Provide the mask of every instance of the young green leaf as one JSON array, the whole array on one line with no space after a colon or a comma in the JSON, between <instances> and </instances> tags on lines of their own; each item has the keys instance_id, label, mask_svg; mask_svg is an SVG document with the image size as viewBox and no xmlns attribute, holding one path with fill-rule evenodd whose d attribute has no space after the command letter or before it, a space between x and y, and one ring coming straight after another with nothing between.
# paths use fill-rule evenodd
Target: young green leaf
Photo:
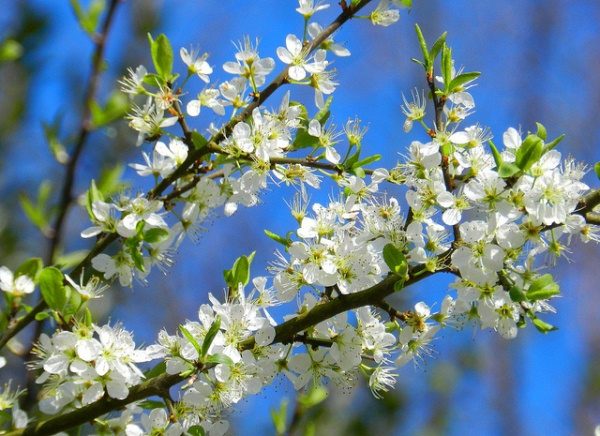
<instances>
[{"instance_id":1,"label":"young green leaf","mask_svg":"<svg viewBox=\"0 0 600 436\"><path fill-rule=\"evenodd\" d=\"M538 318L535 318L531 320L533 324L536 328L540 332L545 334L552 331L558 330L558 328L550 324L545 322Z\"/></svg>"},{"instance_id":2,"label":"young green leaf","mask_svg":"<svg viewBox=\"0 0 600 436\"><path fill-rule=\"evenodd\" d=\"M151 42L151 52L152 58L156 71L164 81L170 81L171 79L174 57L172 48L169 39L164 34L160 34L154 41L149 34L149 39Z\"/></svg>"},{"instance_id":3,"label":"young green leaf","mask_svg":"<svg viewBox=\"0 0 600 436\"><path fill-rule=\"evenodd\" d=\"M182 334L190 343L196 350L201 357L202 354L202 348L200 345L191 333L182 325L179 326L180 331Z\"/></svg>"},{"instance_id":4,"label":"young green leaf","mask_svg":"<svg viewBox=\"0 0 600 436\"><path fill-rule=\"evenodd\" d=\"M445 43L442 48L442 54L441 63L442 75L444 82L445 90L448 91L452 78L452 52L450 48Z\"/></svg>"},{"instance_id":5,"label":"young green leaf","mask_svg":"<svg viewBox=\"0 0 600 436\"><path fill-rule=\"evenodd\" d=\"M46 267L39 273L39 284L41 293L44 300L49 307L54 310L62 310L68 301L68 296L69 288L64 286L63 283L64 278L61 271L54 267Z\"/></svg>"},{"instance_id":6,"label":"young green leaf","mask_svg":"<svg viewBox=\"0 0 600 436\"><path fill-rule=\"evenodd\" d=\"M213 365L222 364L229 365L229 366L233 365L233 362L231 358L223 354L213 354L215 355L210 355L206 357L202 362L206 365Z\"/></svg>"},{"instance_id":7,"label":"young green leaf","mask_svg":"<svg viewBox=\"0 0 600 436\"><path fill-rule=\"evenodd\" d=\"M196 149L200 149L204 147L208 142L206 138L202 135L196 131L192 131L192 142L194 146Z\"/></svg>"},{"instance_id":8,"label":"young green leaf","mask_svg":"<svg viewBox=\"0 0 600 436\"><path fill-rule=\"evenodd\" d=\"M535 135L528 135L516 152L515 157L515 163L522 171L528 171L542 156L544 148L543 140Z\"/></svg>"},{"instance_id":9,"label":"young green leaf","mask_svg":"<svg viewBox=\"0 0 600 436\"><path fill-rule=\"evenodd\" d=\"M393 244L389 243L384 246L383 253L383 257L385 262L390 269L393 273L403 277L405 276L408 270L408 264L404 253Z\"/></svg>"},{"instance_id":10,"label":"young green leaf","mask_svg":"<svg viewBox=\"0 0 600 436\"><path fill-rule=\"evenodd\" d=\"M275 430L277 435L284 435L286 432L287 408L288 403L287 398L281 401L279 409L271 409L271 416Z\"/></svg>"},{"instance_id":11,"label":"young green leaf","mask_svg":"<svg viewBox=\"0 0 600 436\"><path fill-rule=\"evenodd\" d=\"M264 232L269 238L287 247L291 245L292 241L288 238L285 238L275 233L265 229Z\"/></svg>"},{"instance_id":12,"label":"young green leaf","mask_svg":"<svg viewBox=\"0 0 600 436\"><path fill-rule=\"evenodd\" d=\"M94 202L99 201L103 201L104 199L102 192L98 189L94 179L92 179L91 183L86 195L86 209L90 218L95 222L96 218L93 212L92 206Z\"/></svg>"},{"instance_id":13,"label":"young green leaf","mask_svg":"<svg viewBox=\"0 0 600 436\"><path fill-rule=\"evenodd\" d=\"M203 358L207 355L211 345L220 329L221 321L220 317L218 315L211 325L204 339L202 346L201 353L201 357Z\"/></svg>"},{"instance_id":14,"label":"young green leaf","mask_svg":"<svg viewBox=\"0 0 600 436\"><path fill-rule=\"evenodd\" d=\"M435 61L440 51L444 45L446 40L447 32L444 32L435 42L432 47L429 53L429 58L432 65Z\"/></svg>"},{"instance_id":15,"label":"young green leaf","mask_svg":"<svg viewBox=\"0 0 600 436\"><path fill-rule=\"evenodd\" d=\"M597 162L594 166L594 170L599 180L600 178L600 162Z\"/></svg>"},{"instance_id":16,"label":"young green leaf","mask_svg":"<svg viewBox=\"0 0 600 436\"><path fill-rule=\"evenodd\" d=\"M507 178L511 177L515 175L521 171L519 167L510 162L503 162L498 169L498 175L502 178Z\"/></svg>"},{"instance_id":17,"label":"young green leaf","mask_svg":"<svg viewBox=\"0 0 600 436\"><path fill-rule=\"evenodd\" d=\"M204 436L206 435L205 431L202 426L198 425L192 425L194 426L189 427L186 433L191 436Z\"/></svg>"},{"instance_id":18,"label":"young green leaf","mask_svg":"<svg viewBox=\"0 0 600 436\"><path fill-rule=\"evenodd\" d=\"M528 299L532 301L542 300L550 298L553 296L560 294L560 289L558 284L554 280L552 274L545 274L533 281L529 287L526 294Z\"/></svg>"},{"instance_id":19,"label":"young green leaf","mask_svg":"<svg viewBox=\"0 0 600 436\"><path fill-rule=\"evenodd\" d=\"M43 267L43 262L41 258L31 258L22 263L15 271L15 276L26 275L35 281L37 278L39 273Z\"/></svg>"},{"instance_id":20,"label":"young green leaf","mask_svg":"<svg viewBox=\"0 0 600 436\"><path fill-rule=\"evenodd\" d=\"M564 133L559 136L552 141L546 144L545 144L544 148L543 153L544 154L549 151L555 148L565 137Z\"/></svg>"},{"instance_id":21,"label":"young green leaf","mask_svg":"<svg viewBox=\"0 0 600 436\"><path fill-rule=\"evenodd\" d=\"M464 85L474 80L480 76L481 72L470 72L466 73L463 73L453 78L450 82L448 88L449 92L457 92L462 90Z\"/></svg>"},{"instance_id":22,"label":"young green leaf","mask_svg":"<svg viewBox=\"0 0 600 436\"><path fill-rule=\"evenodd\" d=\"M538 122L536 122L537 132L536 131L536 136L537 136L544 141L547 139L547 133L546 129L544 125Z\"/></svg>"},{"instance_id":23,"label":"young green leaf","mask_svg":"<svg viewBox=\"0 0 600 436\"><path fill-rule=\"evenodd\" d=\"M328 393L327 389L320 385L313 385L313 387L307 392L299 396L298 401L303 408L307 409L315 406L321 403L327 399Z\"/></svg>"},{"instance_id":24,"label":"young green leaf","mask_svg":"<svg viewBox=\"0 0 600 436\"><path fill-rule=\"evenodd\" d=\"M162 228L151 228L145 232L143 237L145 242L152 244L158 243L166 241L169 237L169 230Z\"/></svg>"},{"instance_id":25,"label":"young green leaf","mask_svg":"<svg viewBox=\"0 0 600 436\"><path fill-rule=\"evenodd\" d=\"M429 50L426 42L420 27L418 24L415 24L415 29L419 44L423 57L424 66L427 71L429 71L432 65L432 60L430 57Z\"/></svg>"},{"instance_id":26,"label":"young green leaf","mask_svg":"<svg viewBox=\"0 0 600 436\"><path fill-rule=\"evenodd\" d=\"M497 168L501 168L500 167L503 161L502 157L500 153L495 145L492 140L488 140L488 145L489 145Z\"/></svg>"}]
</instances>

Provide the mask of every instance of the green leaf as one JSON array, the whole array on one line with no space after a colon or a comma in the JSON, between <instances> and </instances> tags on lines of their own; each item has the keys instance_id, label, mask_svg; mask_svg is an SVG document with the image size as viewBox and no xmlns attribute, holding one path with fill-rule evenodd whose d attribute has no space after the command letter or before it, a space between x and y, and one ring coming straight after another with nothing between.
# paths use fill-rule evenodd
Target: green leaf
<instances>
[{"instance_id":1,"label":"green leaf","mask_svg":"<svg viewBox=\"0 0 600 436\"><path fill-rule=\"evenodd\" d=\"M144 373L146 379L149 379L154 378L166 372L166 361L162 361L156 365L149 370Z\"/></svg>"},{"instance_id":2,"label":"green leaf","mask_svg":"<svg viewBox=\"0 0 600 436\"><path fill-rule=\"evenodd\" d=\"M287 399L282 399L279 409L271 409L271 416L275 430L277 435L285 435L286 431L287 409L288 403Z\"/></svg>"},{"instance_id":3,"label":"green leaf","mask_svg":"<svg viewBox=\"0 0 600 436\"><path fill-rule=\"evenodd\" d=\"M78 0L70 0L71 5L81 27L85 32L91 36L95 34L99 21L99 19L105 7L105 0L92 0L89 5L87 11L82 7Z\"/></svg>"},{"instance_id":4,"label":"green leaf","mask_svg":"<svg viewBox=\"0 0 600 436\"><path fill-rule=\"evenodd\" d=\"M549 143L545 144L544 148L543 153L544 154L549 151L555 148L565 137L564 133Z\"/></svg>"},{"instance_id":5,"label":"green leaf","mask_svg":"<svg viewBox=\"0 0 600 436\"><path fill-rule=\"evenodd\" d=\"M450 83L448 87L449 92L456 92L462 90L462 86L474 80L480 76L481 72L469 72L467 73L463 73L453 78Z\"/></svg>"},{"instance_id":6,"label":"green leaf","mask_svg":"<svg viewBox=\"0 0 600 436\"><path fill-rule=\"evenodd\" d=\"M385 262L392 272L404 278L408 270L408 264L404 253L393 244L389 243L384 246L383 251L383 257Z\"/></svg>"},{"instance_id":7,"label":"green leaf","mask_svg":"<svg viewBox=\"0 0 600 436\"><path fill-rule=\"evenodd\" d=\"M546 129L544 125L538 122L536 122L537 132L536 131L536 136L537 136L544 141L547 139L547 133Z\"/></svg>"},{"instance_id":8,"label":"green leaf","mask_svg":"<svg viewBox=\"0 0 600 436\"><path fill-rule=\"evenodd\" d=\"M234 263L232 269L223 271L223 274L225 281L231 289L237 290L238 286L240 282L244 286L248 284L250 280L250 266L253 259L255 255L255 251L248 256L240 256Z\"/></svg>"},{"instance_id":9,"label":"green leaf","mask_svg":"<svg viewBox=\"0 0 600 436\"><path fill-rule=\"evenodd\" d=\"M59 163L64 164L68 163L69 156L64 146L60 140L58 136L59 127L57 123L51 124L43 123L44 136L54 157Z\"/></svg>"},{"instance_id":10,"label":"green leaf","mask_svg":"<svg viewBox=\"0 0 600 436\"><path fill-rule=\"evenodd\" d=\"M371 163L379 161L381 159L381 155L379 154L375 154L377 155L373 155L354 163L352 166L353 169L362 167L367 165Z\"/></svg>"},{"instance_id":11,"label":"green leaf","mask_svg":"<svg viewBox=\"0 0 600 436\"><path fill-rule=\"evenodd\" d=\"M111 94L104 107L101 107L97 102L92 101L90 105L90 109L92 117L92 124L96 127L101 127L123 117L129 109L129 100L125 94L119 91L116 91Z\"/></svg>"},{"instance_id":12,"label":"green leaf","mask_svg":"<svg viewBox=\"0 0 600 436\"><path fill-rule=\"evenodd\" d=\"M277 242L287 247L291 245L292 242L289 238L285 238L275 233L265 229L264 232L268 237Z\"/></svg>"},{"instance_id":13,"label":"green leaf","mask_svg":"<svg viewBox=\"0 0 600 436\"><path fill-rule=\"evenodd\" d=\"M91 220L94 221L97 219L93 213L92 204L97 201L103 201L104 197L99 189L98 189L94 179L91 180L90 187L86 194L86 209Z\"/></svg>"},{"instance_id":14,"label":"green leaf","mask_svg":"<svg viewBox=\"0 0 600 436\"><path fill-rule=\"evenodd\" d=\"M447 32L444 32L436 41L433 45L429 53L429 58L432 65L435 61L440 51L444 45L446 40Z\"/></svg>"},{"instance_id":15,"label":"green leaf","mask_svg":"<svg viewBox=\"0 0 600 436\"><path fill-rule=\"evenodd\" d=\"M75 267L77 265L88 255L89 251L87 250L79 250L75 251L72 251L68 253L62 254L56 258L55 266L63 270Z\"/></svg>"},{"instance_id":16,"label":"green leaf","mask_svg":"<svg viewBox=\"0 0 600 436\"><path fill-rule=\"evenodd\" d=\"M558 330L558 328L550 324L545 322L538 318L533 318L532 322L538 331L545 334L552 331Z\"/></svg>"},{"instance_id":17,"label":"green leaf","mask_svg":"<svg viewBox=\"0 0 600 436\"><path fill-rule=\"evenodd\" d=\"M206 138L202 135L196 131L193 131L191 136L193 144L196 149L200 149L204 147L208 142Z\"/></svg>"},{"instance_id":18,"label":"green leaf","mask_svg":"<svg viewBox=\"0 0 600 436\"><path fill-rule=\"evenodd\" d=\"M82 298L79 292L70 292L69 298L67 303L62 310L63 315L69 316L74 315L81 309L82 305Z\"/></svg>"},{"instance_id":19,"label":"green leaf","mask_svg":"<svg viewBox=\"0 0 600 436\"><path fill-rule=\"evenodd\" d=\"M600 179L600 162L597 162L594 166L594 170L598 178Z\"/></svg>"},{"instance_id":20,"label":"green leaf","mask_svg":"<svg viewBox=\"0 0 600 436\"><path fill-rule=\"evenodd\" d=\"M31 258L22 263L15 271L15 276L25 275L36 281L39 273L43 267L43 262L41 258Z\"/></svg>"},{"instance_id":21,"label":"green leaf","mask_svg":"<svg viewBox=\"0 0 600 436\"><path fill-rule=\"evenodd\" d=\"M442 75L446 91L448 91L452 78L452 52L450 48L445 43L442 48L442 52L441 65Z\"/></svg>"},{"instance_id":22,"label":"green leaf","mask_svg":"<svg viewBox=\"0 0 600 436\"><path fill-rule=\"evenodd\" d=\"M45 233L49 225L49 220L52 214L48 207L48 202L50 195L52 192L52 185L50 181L46 180L39 185L37 197L35 204L26 194L22 193L19 195L19 199L22 209L29 220L43 233Z\"/></svg>"},{"instance_id":23,"label":"green leaf","mask_svg":"<svg viewBox=\"0 0 600 436\"><path fill-rule=\"evenodd\" d=\"M306 408L310 408L315 406L326 400L328 395L328 392L326 388L320 385L314 385L308 392L303 394L299 396L298 401L302 407Z\"/></svg>"},{"instance_id":24,"label":"green leaf","mask_svg":"<svg viewBox=\"0 0 600 436\"><path fill-rule=\"evenodd\" d=\"M49 313L45 311L44 311L37 313L35 316L35 320L38 321L42 321L50 317Z\"/></svg>"},{"instance_id":25,"label":"green leaf","mask_svg":"<svg viewBox=\"0 0 600 436\"><path fill-rule=\"evenodd\" d=\"M211 345L219 331L220 331L221 319L218 315L211 325L206 335L202 344L201 353L201 357L203 358L207 355Z\"/></svg>"},{"instance_id":26,"label":"green leaf","mask_svg":"<svg viewBox=\"0 0 600 436\"><path fill-rule=\"evenodd\" d=\"M330 108L333 100L333 96L329 96L326 100L323 106L317 113L314 118L319 121L322 126L326 123L330 116Z\"/></svg>"},{"instance_id":27,"label":"green leaf","mask_svg":"<svg viewBox=\"0 0 600 436\"><path fill-rule=\"evenodd\" d=\"M163 80L170 81L172 73L173 63L173 51L168 38L164 34L160 34L155 40L152 40L152 36L148 35L151 45L151 54L154 65L157 72Z\"/></svg>"},{"instance_id":28,"label":"green leaf","mask_svg":"<svg viewBox=\"0 0 600 436\"><path fill-rule=\"evenodd\" d=\"M527 298L532 301L542 300L550 298L553 296L560 294L560 289L558 284L554 280L552 274L545 274L532 282L527 291Z\"/></svg>"},{"instance_id":29,"label":"green leaf","mask_svg":"<svg viewBox=\"0 0 600 436\"><path fill-rule=\"evenodd\" d=\"M231 358L225 355L221 354L215 354L213 355L207 356L203 361L204 364L209 365L225 364L231 367L234 363Z\"/></svg>"},{"instance_id":30,"label":"green leaf","mask_svg":"<svg viewBox=\"0 0 600 436\"><path fill-rule=\"evenodd\" d=\"M187 431L187 434L191 436L205 436L206 434L204 428L199 425L195 425L190 427L189 427Z\"/></svg>"},{"instance_id":31,"label":"green leaf","mask_svg":"<svg viewBox=\"0 0 600 436\"><path fill-rule=\"evenodd\" d=\"M63 284L64 277L61 271L54 267L46 267L40 272L39 279L39 284L41 293L44 300L51 309L59 311L63 309L68 300L68 289Z\"/></svg>"},{"instance_id":32,"label":"green leaf","mask_svg":"<svg viewBox=\"0 0 600 436\"><path fill-rule=\"evenodd\" d=\"M126 186L128 185L120 180L124 172L124 166L120 163L103 168L96 184L98 190L102 194L100 199L109 198L114 194L122 191Z\"/></svg>"},{"instance_id":33,"label":"green leaf","mask_svg":"<svg viewBox=\"0 0 600 436\"><path fill-rule=\"evenodd\" d=\"M313 136L308 133L307 129L303 128L298 128L297 133L292 145L292 150L297 150L305 148L313 148L318 147L319 143L319 139Z\"/></svg>"},{"instance_id":34,"label":"green leaf","mask_svg":"<svg viewBox=\"0 0 600 436\"><path fill-rule=\"evenodd\" d=\"M418 24L415 24L415 30L423 57L424 67L428 72L432 64L432 60L430 56L429 50L426 42L420 27Z\"/></svg>"},{"instance_id":35,"label":"green leaf","mask_svg":"<svg viewBox=\"0 0 600 436\"><path fill-rule=\"evenodd\" d=\"M0 63L13 61L19 59L23 53L23 49L22 45L18 42L12 39L5 39L0 45Z\"/></svg>"},{"instance_id":36,"label":"green leaf","mask_svg":"<svg viewBox=\"0 0 600 436\"><path fill-rule=\"evenodd\" d=\"M511 298L513 302L521 302L526 300L527 299L526 295L523 291L523 289L518 286L515 285L510 288L509 292L510 298Z\"/></svg>"},{"instance_id":37,"label":"green leaf","mask_svg":"<svg viewBox=\"0 0 600 436\"><path fill-rule=\"evenodd\" d=\"M143 409L148 410L150 410L159 408L163 408L165 407L165 403L161 401L151 400L145 400L135 404Z\"/></svg>"},{"instance_id":38,"label":"green leaf","mask_svg":"<svg viewBox=\"0 0 600 436\"><path fill-rule=\"evenodd\" d=\"M488 144L490 147L496 166L499 169L503 161L502 157L500 153L495 145L492 140L488 140Z\"/></svg>"},{"instance_id":39,"label":"green leaf","mask_svg":"<svg viewBox=\"0 0 600 436\"><path fill-rule=\"evenodd\" d=\"M151 228L145 232L143 237L145 242L152 244L161 243L168 239L170 234L168 230L163 228Z\"/></svg>"},{"instance_id":40,"label":"green leaf","mask_svg":"<svg viewBox=\"0 0 600 436\"><path fill-rule=\"evenodd\" d=\"M521 171L519 167L518 168L515 164L508 162L503 162L498 169L498 175L502 178L507 178L511 177L515 175Z\"/></svg>"},{"instance_id":41,"label":"green leaf","mask_svg":"<svg viewBox=\"0 0 600 436\"><path fill-rule=\"evenodd\" d=\"M542 156L544 148L544 144L542 140L535 135L528 135L517 150L515 157L515 164L524 171L528 171Z\"/></svg>"},{"instance_id":42,"label":"green leaf","mask_svg":"<svg viewBox=\"0 0 600 436\"><path fill-rule=\"evenodd\" d=\"M180 325L179 328L184 337L189 341L196 350L200 356L201 354L202 356L202 348L200 345L191 333L182 325Z\"/></svg>"}]
</instances>

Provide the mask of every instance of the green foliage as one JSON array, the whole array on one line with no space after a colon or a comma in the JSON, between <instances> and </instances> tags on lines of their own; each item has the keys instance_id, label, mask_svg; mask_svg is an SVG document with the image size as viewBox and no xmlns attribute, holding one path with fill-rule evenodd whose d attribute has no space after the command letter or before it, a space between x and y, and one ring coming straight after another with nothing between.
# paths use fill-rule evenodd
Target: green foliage
<instances>
[{"instance_id":1,"label":"green foliage","mask_svg":"<svg viewBox=\"0 0 600 436\"><path fill-rule=\"evenodd\" d=\"M201 346L191 333L182 325L181 326L180 324L179 329L182 334L190 343L196 350L201 357L202 354L202 348Z\"/></svg>"},{"instance_id":2,"label":"green foliage","mask_svg":"<svg viewBox=\"0 0 600 436\"><path fill-rule=\"evenodd\" d=\"M319 139L313 136L308 133L308 125L310 121L307 111L304 105L296 102L292 102L289 104L301 107L301 115L302 121L292 145L291 149L296 150L304 148L315 148L319 146ZM314 119L318 120L323 127L331 115L330 108L333 100L333 96L329 96L325 102L324 106L315 114Z\"/></svg>"},{"instance_id":3,"label":"green foliage","mask_svg":"<svg viewBox=\"0 0 600 436\"><path fill-rule=\"evenodd\" d=\"M205 436L205 430L199 425L193 425L195 426L191 426L187 431L187 434L191 436Z\"/></svg>"},{"instance_id":4,"label":"green foliage","mask_svg":"<svg viewBox=\"0 0 600 436\"><path fill-rule=\"evenodd\" d=\"M320 385L314 385L310 390L298 396L298 401L301 407L305 409L311 408L316 406L326 400L328 396L328 392L326 388Z\"/></svg>"},{"instance_id":5,"label":"green foliage","mask_svg":"<svg viewBox=\"0 0 600 436\"><path fill-rule=\"evenodd\" d=\"M31 278L35 281L38 281L38 276L43 267L43 263L41 258L31 258L22 263L15 271L15 276L25 275Z\"/></svg>"},{"instance_id":6,"label":"green foliage","mask_svg":"<svg viewBox=\"0 0 600 436\"><path fill-rule=\"evenodd\" d=\"M389 243L383 248L383 257L386 264L389 267L391 272L400 279L394 284L394 291L401 291L404 287L404 282L406 281L408 274L408 263L404 253L393 244Z\"/></svg>"},{"instance_id":7,"label":"green foliage","mask_svg":"<svg viewBox=\"0 0 600 436\"><path fill-rule=\"evenodd\" d=\"M0 63L13 61L19 59L23 53L23 49L22 45L18 42L12 39L6 39L0 43Z\"/></svg>"},{"instance_id":8,"label":"green foliage","mask_svg":"<svg viewBox=\"0 0 600 436\"><path fill-rule=\"evenodd\" d=\"M151 228L143 233L143 240L150 244L154 244L163 242L169 238L169 230L162 228Z\"/></svg>"},{"instance_id":9,"label":"green foliage","mask_svg":"<svg viewBox=\"0 0 600 436\"><path fill-rule=\"evenodd\" d=\"M89 216L92 221L97 220L93 212L92 206L94 202L99 201L103 201L104 197L99 189L98 189L94 179L91 180L90 187L86 194L86 201L85 206Z\"/></svg>"},{"instance_id":10,"label":"green foliage","mask_svg":"<svg viewBox=\"0 0 600 436\"><path fill-rule=\"evenodd\" d=\"M128 186L121 179L124 172L124 165L118 162L116 165L103 168L98 179L97 188L102 194L102 198L108 198L121 191Z\"/></svg>"},{"instance_id":11,"label":"green foliage","mask_svg":"<svg viewBox=\"0 0 600 436\"><path fill-rule=\"evenodd\" d=\"M558 330L558 328L536 317L532 319L532 322L536 329L540 332L545 334L546 333L553 331Z\"/></svg>"},{"instance_id":12,"label":"green foliage","mask_svg":"<svg viewBox=\"0 0 600 436\"><path fill-rule=\"evenodd\" d=\"M250 267L256 252L252 252L249 256L241 256L235 261L233 266L231 269L223 271L223 276L228 287L236 293L239 282L244 286L248 284L250 280Z\"/></svg>"},{"instance_id":13,"label":"green foliage","mask_svg":"<svg viewBox=\"0 0 600 436\"><path fill-rule=\"evenodd\" d=\"M88 35L92 36L95 34L98 27L99 19L105 8L105 0L91 0L87 9L87 10L83 8L79 0L70 0L71 6L77 18L78 22L81 27Z\"/></svg>"},{"instance_id":14,"label":"green foliage","mask_svg":"<svg viewBox=\"0 0 600 436\"><path fill-rule=\"evenodd\" d=\"M68 162L69 156L63 143L59 138L59 123L60 122L56 121L52 124L46 123L42 123L45 138L52 154L58 163L62 164L66 164Z\"/></svg>"},{"instance_id":15,"label":"green foliage","mask_svg":"<svg viewBox=\"0 0 600 436\"><path fill-rule=\"evenodd\" d=\"M554 280L552 274L545 274L533 281L529 287L526 294L528 299L531 301L544 300L560 294L560 289L558 284Z\"/></svg>"},{"instance_id":16,"label":"green foliage","mask_svg":"<svg viewBox=\"0 0 600 436\"><path fill-rule=\"evenodd\" d=\"M193 131L191 136L193 144L196 149L200 149L204 147L208 142L206 138L202 135L196 131Z\"/></svg>"},{"instance_id":17,"label":"green foliage","mask_svg":"<svg viewBox=\"0 0 600 436\"><path fill-rule=\"evenodd\" d=\"M211 325L204 339L200 352L201 357L203 358L207 355L210 348L216 336L220 330L221 323L221 319L218 315Z\"/></svg>"},{"instance_id":18,"label":"green foliage","mask_svg":"<svg viewBox=\"0 0 600 436\"><path fill-rule=\"evenodd\" d=\"M91 101L90 108L92 119L92 123L94 127L99 128L124 117L128 111L130 106L129 101L126 95L119 91L114 91L109 97L104 106L100 106L96 101Z\"/></svg>"},{"instance_id":19,"label":"green foliage","mask_svg":"<svg viewBox=\"0 0 600 436\"><path fill-rule=\"evenodd\" d=\"M525 139L521 145L517 150L515 156L515 163L522 171L528 171L532 166L534 164L539 161L543 153L544 145L543 140L536 135L530 134Z\"/></svg>"},{"instance_id":20,"label":"green foliage","mask_svg":"<svg viewBox=\"0 0 600 436\"><path fill-rule=\"evenodd\" d=\"M271 416L274 427L277 435L284 435L286 431L287 409L288 401L284 399L281 403L279 409L271 409Z\"/></svg>"},{"instance_id":21,"label":"green foliage","mask_svg":"<svg viewBox=\"0 0 600 436\"><path fill-rule=\"evenodd\" d=\"M166 35L160 34L154 41L149 33L148 38L150 45L152 60L159 77L166 83L172 81L172 74L174 58L172 48L169 40Z\"/></svg>"},{"instance_id":22,"label":"green foliage","mask_svg":"<svg viewBox=\"0 0 600 436\"><path fill-rule=\"evenodd\" d=\"M49 221L51 217L51 211L48 204L49 199L52 192L52 185L50 181L46 180L39 185L37 197L35 203L24 193L20 194L19 198L20 204L25 214L31 223L35 225L43 234L47 233L49 226Z\"/></svg>"},{"instance_id":23,"label":"green foliage","mask_svg":"<svg viewBox=\"0 0 600 436\"><path fill-rule=\"evenodd\" d=\"M70 295L69 288L64 286L63 283L64 278L61 271L54 267L46 267L39 273L39 284L42 297L50 309L59 311L64 308Z\"/></svg>"},{"instance_id":24,"label":"green foliage","mask_svg":"<svg viewBox=\"0 0 600 436\"><path fill-rule=\"evenodd\" d=\"M292 241L289 237L283 237L275 233L265 229L264 232L269 238L285 246L285 247L289 247L291 245Z\"/></svg>"}]
</instances>

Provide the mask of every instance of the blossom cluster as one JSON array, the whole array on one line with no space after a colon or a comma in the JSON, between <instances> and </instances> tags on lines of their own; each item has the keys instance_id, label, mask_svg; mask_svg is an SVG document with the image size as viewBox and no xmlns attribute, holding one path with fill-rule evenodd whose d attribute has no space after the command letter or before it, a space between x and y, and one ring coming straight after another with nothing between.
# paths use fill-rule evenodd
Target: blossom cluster
<instances>
[{"instance_id":1,"label":"blossom cluster","mask_svg":"<svg viewBox=\"0 0 600 436\"><path fill-rule=\"evenodd\" d=\"M126 434L199 434L222 435L228 430L227 409L282 377L298 391L330 382L350 387L363 375L376 398L395 386L399 368L411 361L417 363L432 353L434 336L444 327L462 328L466 323L513 339L528 323L545 332L553 328L537 316L554 310L551 304L560 288L542 268L567 253L573 239L600 242L600 232L581 215L581 201L590 189L583 181L585 166L561 155L541 124L534 134L509 128L502 134L503 150L497 149L489 129L466 121L476 108L469 89L478 74L461 72L449 60L441 77L427 76L436 119L431 127L426 123L427 101L424 91L413 91L411 101L404 98L405 132L422 125L427 142L412 141L400 162L390 168L364 169L378 157L361 158L364 129L358 120L350 120L342 131L329 121L330 96L338 86L327 55L349 56L351 51L334 41L312 17L330 5L310 0L300 0L297 10L306 24L303 38L290 33L275 53L283 65L287 83L314 88L316 113L310 117L307 108L285 93L277 109L271 111L256 102L277 61L259 55L258 44L245 37L222 70L235 77L215 85L208 55L184 48L179 51L189 79L198 78L206 88L188 100L171 85L171 66L153 58L159 74L149 73L144 65L130 71L120 84L134 104L129 124L138 134L138 145L152 143L152 151L142 150L141 161L129 165L140 176L153 178L156 186L148 194L104 196L93 183L85 199L92 226L80 232L83 238L111 236L119 242L116 253L91 255L91 266L106 283L117 279L122 286L131 286L134 278L143 281L155 266L165 273L185 236L194 238L219 207L227 217L241 206L254 207L269 184L293 184L299 188L290 211L297 224L285 237L269 233L283 247L269 268L270 276L250 277L250 259L245 257L225 274L227 289L223 301L210 294L195 320L186 321L175 334L161 331L155 344L138 349L131 334L119 325L99 325L74 317L61 319L59 308L67 304L54 301L49 310L62 327L51 335L41 334L30 369L40 373L36 381L42 385L39 407L44 414L58 414L109 398L124 400L146 377L177 376L183 383L175 400L168 395L150 405L133 402L118 416L111 416L96 425L99 432ZM440 271L456 277L442 301L419 302L400 312L384 299L411 284ZM42 287L38 274L0 267L0 289L16 301ZM82 276L79 285L65 275L65 284L76 291L78 310L88 299L101 297L99 278ZM367 18L384 27L398 20L398 1L381 0ZM326 203L309 204L308 188L318 188L326 177L335 182L340 193ZM201 107L211 109L222 124L208 126L209 140L188 126L186 120L205 114ZM0 405L13 409L13 428L24 428L28 419L15 403L20 393L5 389ZM317 314L325 306L329 315L297 328L307 314ZM354 294L371 298L347 308L336 309ZM293 306L280 323L275 318L274 306ZM163 364L144 374L138 364L160 359ZM182 137L164 130L180 123ZM166 46L160 38L150 43Z\"/></svg>"}]
</instances>

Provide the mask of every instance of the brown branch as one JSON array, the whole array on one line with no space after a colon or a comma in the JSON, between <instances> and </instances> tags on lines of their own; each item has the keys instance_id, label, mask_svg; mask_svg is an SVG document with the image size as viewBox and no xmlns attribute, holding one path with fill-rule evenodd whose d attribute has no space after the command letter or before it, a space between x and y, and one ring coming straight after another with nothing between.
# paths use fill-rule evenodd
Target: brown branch
<instances>
[{"instance_id":1,"label":"brown branch","mask_svg":"<svg viewBox=\"0 0 600 436\"><path fill-rule=\"evenodd\" d=\"M379 283L365 290L352 294L340 296L328 302L318 304L309 311L285 322L276 327L276 335L273 343L292 343L300 338L300 342L322 346L330 345L315 338L309 338L304 335L297 336L308 328L346 311L364 306L378 304L386 297L394 293L394 286L400 277L393 275L389 275ZM93 420L111 411L121 408L130 403L155 395L161 395L171 387L184 380L184 376L176 375L162 374L131 388L128 396L122 400L106 398L71 412L36 423L29 424L26 429L10 433L10 435L44 435L66 430ZM409 278L404 285L408 286L435 274L426 270L424 266L420 266L410 269ZM252 337L238 344L240 350L249 350L255 347L255 339ZM202 366L199 371L206 370ZM440 255L440 259L447 254Z\"/></svg>"},{"instance_id":2,"label":"brown branch","mask_svg":"<svg viewBox=\"0 0 600 436\"><path fill-rule=\"evenodd\" d=\"M112 0L109 6L100 31L93 39L95 46L92 58L92 71L83 98L82 118L75 145L66 165L66 173L61 192L58 209L58 214L49 239L48 249L43 264L49 265L53 263L58 247L61 243L66 217L74 198L75 175L78 163L90 133L93 129L91 114L91 106L94 101L99 85L107 37L114 18L116 7L120 0Z\"/></svg>"}]
</instances>

